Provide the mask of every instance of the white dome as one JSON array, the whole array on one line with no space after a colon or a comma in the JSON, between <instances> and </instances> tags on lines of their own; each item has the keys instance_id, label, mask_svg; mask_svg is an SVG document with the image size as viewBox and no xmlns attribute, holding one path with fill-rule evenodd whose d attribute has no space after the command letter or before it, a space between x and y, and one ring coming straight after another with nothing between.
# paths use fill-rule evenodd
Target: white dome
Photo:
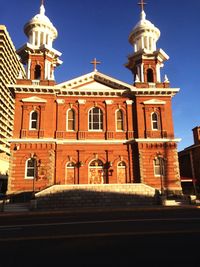
<instances>
[{"instance_id":1,"label":"white dome","mask_svg":"<svg viewBox=\"0 0 200 267\"><path fill-rule=\"evenodd\" d=\"M43 3L40 8L40 13L34 16L29 22L25 24L24 29L24 31L27 36L27 37L31 37L30 36L34 30L36 30L40 29L41 31L50 33L51 35L52 40L56 39L58 34L56 29L50 20L45 14L45 9Z\"/></svg>"},{"instance_id":2,"label":"white dome","mask_svg":"<svg viewBox=\"0 0 200 267\"><path fill-rule=\"evenodd\" d=\"M155 49L155 41L156 43L160 36L160 30L152 23L148 20L146 19L146 15L144 11L144 9L141 13L141 18L140 20L133 29L129 37L129 42L133 45L137 42L143 38L152 38L153 41L154 39L154 44L150 47L152 48L148 48L148 50L152 50L154 46ZM140 46L138 47L145 48L141 46ZM138 48L137 50L139 50Z\"/></svg>"}]
</instances>

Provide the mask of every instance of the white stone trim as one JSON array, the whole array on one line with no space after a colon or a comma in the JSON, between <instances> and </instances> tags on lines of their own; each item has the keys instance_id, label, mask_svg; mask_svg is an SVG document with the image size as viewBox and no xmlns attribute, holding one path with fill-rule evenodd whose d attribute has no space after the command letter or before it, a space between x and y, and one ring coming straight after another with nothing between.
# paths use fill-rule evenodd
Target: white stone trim
<instances>
[{"instance_id":1,"label":"white stone trim","mask_svg":"<svg viewBox=\"0 0 200 267\"><path fill-rule=\"evenodd\" d=\"M86 102L87 101L83 99L79 99L77 100L78 104L85 104Z\"/></svg>"},{"instance_id":2,"label":"white stone trim","mask_svg":"<svg viewBox=\"0 0 200 267\"><path fill-rule=\"evenodd\" d=\"M96 139L96 140L91 139L89 140L56 140L56 144L103 144L107 145L112 144L123 144L127 142L129 140L100 140Z\"/></svg>"},{"instance_id":3,"label":"white stone trim","mask_svg":"<svg viewBox=\"0 0 200 267\"><path fill-rule=\"evenodd\" d=\"M151 100L144 101L143 104L146 105L165 105L166 103L166 101L159 100L155 99L151 99Z\"/></svg>"},{"instance_id":4,"label":"white stone trim","mask_svg":"<svg viewBox=\"0 0 200 267\"><path fill-rule=\"evenodd\" d=\"M12 143L48 143L65 144L106 144L123 144L129 142L131 141L129 140L124 140L126 139L118 140L101 140L97 139L79 140L71 140L73 139L67 140L49 139L31 139L28 138L24 139L10 139L9 142Z\"/></svg>"},{"instance_id":5,"label":"white stone trim","mask_svg":"<svg viewBox=\"0 0 200 267\"><path fill-rule=\"evenodd\" d=\"M113 100L105 100L106 105L110 105L113 104Z\"/></svg>"},{"instance_id":6,"label":"white stone trim","mask_svg":"<svg viewBox=\"0 0 200 267\"><path fill-rule=\"evenodd\" d=\"M47 100L34 96L33 97L25 98L21 99L21 101L27 103L31 102L38 103L46 103L47 101Z\"/></svg>"},{"instance_id":7,"label":"white stone trim","mask_svg":"<svg viewBox=\"0 0 200 267\"><path fill-rule=\"evenodd\" d=\"M55 101L59 104L64 104L65 102L65 100L63 99L58 99Z\"/></svg>"},{"instance_id":8,"label":"white stone trim","mask_svg":"<svg viewBox=\"0 0 200 267\"><path fill-rule=\"evenodd\" d=\"M132 100L126 100L126 104L129 105L131 105L135 102Z\"/></svg>"},{"instance_id":9,"label":"white stone trim","mask_svg":"<svg viewBox=\"0 0 200 267\"><path fill-rule=\"evenodd\" d=\"M146 143L157 142L162 142L160 143L165 142L177 142L177 143L181 141L183 139L179 138L172 139L162 138L164 139L160 138L139 138L134 140L139 143L144 143L142 142Z\"/></svg>"}]
</instances>

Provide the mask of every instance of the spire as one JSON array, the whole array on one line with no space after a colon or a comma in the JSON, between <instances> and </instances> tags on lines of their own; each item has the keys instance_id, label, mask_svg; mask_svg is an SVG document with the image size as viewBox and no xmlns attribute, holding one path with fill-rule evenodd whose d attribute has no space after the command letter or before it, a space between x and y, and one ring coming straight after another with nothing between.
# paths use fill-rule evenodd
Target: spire
<instances>
[{"instance_id":1,"label":"spire","mask_svg":"<svg viewBox=\"0 0 200 267\"><path fill-rule=\"evenodd\" d=\"M45 9L44 4L44 0L41 0L40 13L41 15L45 15Z\"/></svg>"}]
</instances>

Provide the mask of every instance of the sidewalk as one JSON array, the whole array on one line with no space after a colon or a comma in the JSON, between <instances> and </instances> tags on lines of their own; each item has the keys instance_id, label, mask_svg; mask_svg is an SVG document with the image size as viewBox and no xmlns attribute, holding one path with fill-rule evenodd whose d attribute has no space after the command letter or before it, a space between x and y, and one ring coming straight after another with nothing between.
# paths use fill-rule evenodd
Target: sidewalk
<instances>
[{"instance_id":1,"label":"sidewalk","mask_svg":"<svg viewBox=\"0 0 200 267\"><path fill-rule=\"evenodd\" d=\"M145 206L123 207L116 207L110 208L112 207L92 208L82 208L60 209L54 210L56 209L50 210L31 210L30 207L30 203L14 203L10 204L5 204L3 212L0 208L0 217L5 216L26 216L24 215L31 216L57 214L72 214L70 215L77 214L91 213L110 212L120 212L127 211L131 212L138 211L145 211L166 210L195 209L200 209L200 205L192 205L170 206L155 205L149 206Z\"/></svg>"}]
</instances>

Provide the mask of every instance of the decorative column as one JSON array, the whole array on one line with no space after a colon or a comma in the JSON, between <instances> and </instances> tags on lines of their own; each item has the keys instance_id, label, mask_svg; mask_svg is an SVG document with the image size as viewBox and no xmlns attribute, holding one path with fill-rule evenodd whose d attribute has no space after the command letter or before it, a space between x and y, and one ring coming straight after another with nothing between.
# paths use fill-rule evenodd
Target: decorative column
<instances>
[{"instance_id":1,"label":"decorative column","mask_svg":"<svg viewBox=\"0 0 200 267\"><path fill-rule=\"evenodd\" d=\"M86 123L85 118L88 118L88 114L85 114L85 111L84 111L86 100L80 99L78 101L79 106L78 119L78 139L86 139L86 129L85 127ZM84 116L87 115L86 117Z\"/></svg>"},{"instance_id":2,"label":"decorative column","mask_svg":"<svg viewBox=\"0 0 200 267\"><path fill-rule=\"evenodd\" d=\"M64 99L58 99L56 100L57 104L57 108L56 123L56 137L59 138L63 138L64 136L64 131L63 120L64 122L63 117L63 104L65 103ZM66 118L65 116L65 120L66 122Z\"/></svg>"},{"instance_id":3,"label":"decorative column","mask_svg":"<svg viewBox=\"0 0 200 267\"><path fill-rule=\"evenodd\" d=\"M127 139L132 139L134 138L133 123L134 125L132 114L133 107L132 109L133 101L131 100L126 100L127 109L126 107L127 115Z\"/></svg>"},{"instance_id":4,"label":"decorative column","mask_svg":"<svg viewBox=\"0 0 200 267\"><path fill-rule=\"evenodd\" d=\"M43 104L40 109L40 124L39 133L39 137L42 138L44 137L44 127L45 115L44 117L45 111L44 113L45 109L45 107Z\"/></svg>"},{"instance_id":5,"label":"decorative column","mask_svg":"<svg viewBox=\"0 0 200 267\"><path fill-rule=\"evenodd\" d=\"M21 134L21 138L26 137L27 131L29 128L29 119L28 108L27 106L23 106L22 109L22 125Z\"/></svg>"},{"instance_id":6,"label":"decorative column","mask_svg":"<svg viewBox=\"0 0 200 267\"><path fill-rule=\"evenodd\" d=\"M33 31L32 36L32 44L35 46L36 45L35 40L36 40L35 35L35 31Z\"/></svg>"},{"instance_id":7,"label":"decorative column","mask_svg":"<svg viewBox=\"0 0 200 267\"><path fill-rule=\"evenodd\" d=\"M27 70L27 78L30 79L31 77L31 60L29 57L28 61Z\"/></svg>"},{"instance_id":8,"label":"decorative column","mask_svg":"<svg viewBox=\"0 0 200 267\"><path fill-rule=\"evenodd\" d=\"M78 157L77 155L78 160L77 164L78 170L78 177L76 179L75 183L78 184L88 184L88 166L85 165L85 150L77 150Z\"/></svg>"},{"instance_id":9,"label":"decorative column","mask_svg":"<svg viewBox=\"0 0 200 267\"><path fill-rule=\"evenodd\" d=\"M113 104L113 100L105 100L106 108L106 139L112 139L114 138L115 124L115 118L114 121L112 115L111 117L112 111L112 107L111 105Z\"/></svg>"},{"instance_id":10,"label":"decorative column","mask_svg":"<svg viewBox=\"0 0 200 267\"><path fill-rule=\"evenodd\" d=\"M143 81L144 83L144 64L142 62L141 67L141 79L140 77L142 83Z\"/></svg>"},{"instance_id":11,"label":"decorative column","mask_svg":"<svg viewBox=\"0 0 200 267\"><path fill-rule=\"evenodd\" d=\"M156 80L157 82L161 82L160 68L160 66L158 63L156 66Z\"/></svg>"}]
</instances>

